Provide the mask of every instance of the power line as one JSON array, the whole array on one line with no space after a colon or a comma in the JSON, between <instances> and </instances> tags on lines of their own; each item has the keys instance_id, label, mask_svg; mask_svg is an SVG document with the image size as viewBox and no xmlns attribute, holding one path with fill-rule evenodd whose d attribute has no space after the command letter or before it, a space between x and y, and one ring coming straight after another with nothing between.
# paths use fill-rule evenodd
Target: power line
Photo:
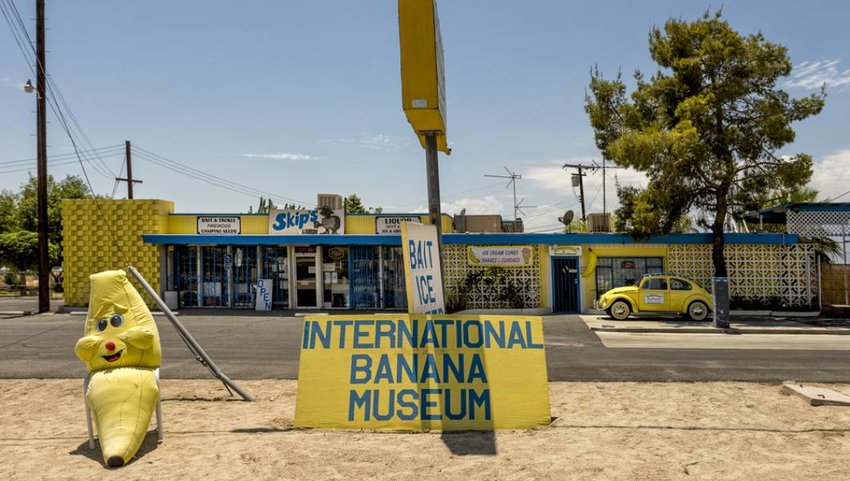
<instances>
[{"instance_id":1,"label":"power line","mask_svg":"<svg viewBox=\"0 0 850 481\"><path fill-rule=\"evenodd\" d=\"M102 160L94 149L93 145L78 122L62 96L61 91L52 78L45 70L46 83L50 88L45 90L47 94L46 101L57 118L74 146L75 152L80 152L76 144L80 142L77 137L81 134L89 149L80 154L98 173L107 178L114 178L114 174L110 175L111 169L107 163ZM1 0L0 7L17 45L33 75L38 76L33 65L38 63L35 53L35 47L22 20L15 4L12 0ZM68 125L62 110L63 106L67 111L69 116L74 122L80 134L74 134ZM89 154L94 152L94 161ZM60 101L56 101L58 94Z\"/></svg>"},{"instance_id":2,"label":"power line","mask_svg":"<svg viewBox=\"0 0 850 481\"><path fill-rule=\"evenodd\" d=\"M134 154L142 159L186 176L235 192L254 197L262 196L270 198L279 202L292 202L304 205L310 205L313 203L302 200L296 199L265 191L239 183L229 179L225 179L194 168L187 165L170 159L135 145L133 147Z\"/></svg>"}]
</instances>

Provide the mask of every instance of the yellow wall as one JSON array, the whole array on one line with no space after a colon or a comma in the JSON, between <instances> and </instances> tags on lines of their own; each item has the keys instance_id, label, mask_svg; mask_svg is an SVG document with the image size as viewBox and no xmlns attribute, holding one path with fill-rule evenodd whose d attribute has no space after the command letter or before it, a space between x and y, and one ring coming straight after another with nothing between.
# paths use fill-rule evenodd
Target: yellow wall
<instances>
[{"instance_id":1,"label":"yellow wall","mask_svg":"<svg viewBox=\"0 0 850 481\"><path fill-rule=\"evenodd\" d=\"M587 263L588 255L591 250L598 257L659 257L663 258L664 271L667 271L667 244L595 244L583 246L582 257L580 262L582 272ZM592 308L595 299L596 281L596 274L595 269L587 276L581 278L581 306L582 310Z\"/></svg>"},{"instance_id":2,"label":"yellow wall","mask_svg":"<svg viewBox=\"0 0 850 481\"><path fill-rule=\"evenodd\" d=\"M156 291L160 291L160 265L159 246L142 243L141 234L167 233L170 226L169 213L175 209L171 201L155 200L129 200L87 199L83 200L63 200L63 243L65 304L69 306L87 306L89 298L89 275L106 270L125 268L125 257L141 273ZM153 300L130 278L149 306L154 306Z\"/></svg>"},{"instance_id":3,"label":"yellow wall","mask_svg":"<svg viewBox=\"0 0 850 481\"><path fill-rule=\"evenodd\" d=\"M242 234L268 234L268 215L248 214L226 214L227 217L240 217L241 230ZM197 222L198 214L171 214L168 220L168 229L166 233L173 234L197 234ZM204 214L203 216L211 216Z\"/></svg>"},{"instance_id":4,"label":"yellow wall","mask_svg":"<svg viewBox=\"0 0 850 481\"><path fill-rule=\"evenodd\" d=\"M347 215L345 218L345 234L376 234L376 217L379 215L371 214L360 214L356 215ZM453 233L452 219L449 215L443 214L441 218L442 222L441 226L443 233ZM430 224L430 219L428 214L418 214L423 224ZM382 216L391 216L395 215L402 216L410 216L410 214L379 214Z\"/></svg>"}]
</instances>

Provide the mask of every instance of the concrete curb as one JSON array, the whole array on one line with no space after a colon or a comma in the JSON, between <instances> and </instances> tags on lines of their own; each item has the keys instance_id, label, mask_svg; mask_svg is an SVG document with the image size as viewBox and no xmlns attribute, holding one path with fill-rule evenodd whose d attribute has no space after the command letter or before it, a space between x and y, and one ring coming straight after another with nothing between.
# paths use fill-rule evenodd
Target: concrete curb
<instances>
[{"instance_id":1,"label":"concrete curb","mask_svg":"<svg viewBox=\"0 0 850 481\"><path fill-rule=\"evenodd\" d=\"M27 310L23 310L25 311L0 311L0 316L16 316L20 317L25 316L29 316L33 315L33 311Z\"/></svg>"},{"instance_id":2,"label":"concrete curb","mask_svg":"<svg viewBox=\"0 0 850 481\"><path fill-rule=\"evenodd\" d=\"M817 335L850 335L850 329L833 329L813 328L809 329L775 328L771 329L763 328L728 328L724 329L714 328L691 328L687 329L667 328L647 328L627 327L619 328L591 327L590 331L605 332L651 333L705 334L794 334Z\"/></svg>"}]
</instances>

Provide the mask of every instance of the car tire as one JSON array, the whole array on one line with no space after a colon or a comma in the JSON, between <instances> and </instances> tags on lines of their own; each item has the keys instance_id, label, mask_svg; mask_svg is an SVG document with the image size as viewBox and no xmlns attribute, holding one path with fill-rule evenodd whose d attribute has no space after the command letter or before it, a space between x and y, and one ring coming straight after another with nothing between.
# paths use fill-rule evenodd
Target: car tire
<instances>
[{"instance_id":1,"label":"car tire","mask_svg":"<svg viewBox=\"0 0 850 481\"><path fill-rule=\"evenodd\" d=\"M610 306L609 311L611 317L617 320L624 320L628 318L631 312L631 307L628 302L621 300L617 300Z\"/></svg>"},{"instance_id":2,"label":"car tire","mask_svg":"<svg viewBox=\"0 0 850 481\"><path fill-rule=\"evenodd\" d=\"M700 301L695 301L688 305L687 316L692 320L697 321L701 321L705 320L708 316L709 311L708 307L704 302Z\"/></svg>"}]
</instances>

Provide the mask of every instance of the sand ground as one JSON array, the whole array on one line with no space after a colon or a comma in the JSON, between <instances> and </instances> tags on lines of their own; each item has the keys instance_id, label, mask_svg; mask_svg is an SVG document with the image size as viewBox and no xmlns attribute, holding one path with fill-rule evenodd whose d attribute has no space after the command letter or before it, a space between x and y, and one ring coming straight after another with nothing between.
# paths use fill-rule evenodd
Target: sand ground
<instances>
[{"instance_id":1,"label":"sand ground","mask_svg":"<svg viewBox=\"0 0 850 481\"><path fill-rule=\"evenodd\" d=\"M257 397L255 404L231 400L219 382L204 380L166 380L162 381L165 440L159 445L152 430L134 462L120 469L105 469L98 449L88 450L80 379L64 380L0 380L0 480L151 480L378 479L619 480L713 479L770 480L797 479L842 480L850 477L850 407L811 407L799 398L783 395L779 385L734 383L551 383L552 425L538 430L485 433L399 433L293 430L296 381L248 381L239 383ZM850 393L850 385L833 385L835 389Z\"/></svg>"}]
</instances>

